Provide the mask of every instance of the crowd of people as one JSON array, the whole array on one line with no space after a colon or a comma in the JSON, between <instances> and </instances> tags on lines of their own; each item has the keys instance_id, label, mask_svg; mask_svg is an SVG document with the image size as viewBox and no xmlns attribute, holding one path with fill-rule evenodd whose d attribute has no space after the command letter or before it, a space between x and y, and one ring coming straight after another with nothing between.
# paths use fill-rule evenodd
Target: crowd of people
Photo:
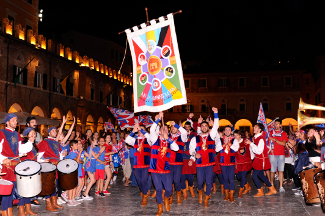
<instances>
[{"instance_id":1,"label":"crowd of people","mask_svg":"<svg viewBox=\"0 0 325 216\"><path fill-rule=\"evenodd\" d=\"M63 191L56 180L56 191L42 198L46 200L46 210L53 212L63 208L62 204L69 206L75 206L94 198L90 194L90 190L95 186L95 195L104 197L110 194L108 190L116 179L120 168L123 170L124 187L134 186L140 188L141 206L146 206L149 196L156 198L158 209L156 215L161 215L164 211L170 211L170 206L174 201L174 195L176 191L176 203L181 204L183 200L188 199L188 190L192 198L197 197L194 188L194 179L195 175L199 204L203 203L204 207L209 207L209 200L212 193L216 193L217 187L216 181L217 177L220 184L220 191L224 196L224 201L235 202L235 197L241 198L253 189L246 179L248 174L252 174L253 180L257 189L256 198L285 192L283 184L294 184L293 188L297 195L303 195L298 173L308 167L320 167L323 159L322 145L324 141L324 131L311 127L307 130L298 130L287 133L282 130L281 120L277 119L274 124L274 129L270 131L269 139L274 144L268 145L264 135L264 126L258 122L253 128L254 136L251 136L249 131L236 131L231 124L223 128L219 128L218 108L212 108L215 118L205 120L200 116L197 122L193 121L194 114L190 114L184 126L173 121L169 121L170 128L161 121L164 116L163 111L155 116L155 121L151 126L149 131L142 125L136 123L132 129L128 130L115 132L106 130L100 133L88 129L83 136L80 126L75 130L75 120L68 131L64 130L67 119L63 118L62 124L59 128L53 127L48 128L48 138L42 138L37 130L37 123L34 117L27 118L26 127L21 134L15 131L17 124L17 115L8 113L5 118L6 128L0 131L0 148L1 178L12 182L14 186L11 195L2 196L1 202L2 216L13 215L12 204L18 202L18 216L31 215L37 215L31 208L31 203L38 205L37 197L29 198L21 197L17 192L16 177L14 171L17 164L22 161L29 160L57 165L61 160L68 159L75 160L78 164L78 184L75 188ZM235 196L235 177L241 182L237 197ZM279 188L277 192L274 186L275 179L279 179ZM154 191L151 195L151 187L154 186ZM268 188L266 194L263 188Z\"/></svg>"}]
</instances>

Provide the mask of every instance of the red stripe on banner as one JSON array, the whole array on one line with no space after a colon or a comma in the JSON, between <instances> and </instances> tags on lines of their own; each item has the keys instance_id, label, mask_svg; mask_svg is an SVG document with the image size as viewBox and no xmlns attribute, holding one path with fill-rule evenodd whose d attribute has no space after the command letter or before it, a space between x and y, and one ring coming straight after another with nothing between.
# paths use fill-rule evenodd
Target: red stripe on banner
<instances>
[{"instance_id":1,"label":"red stripe on banner","mask_svg":"<svg viewBox=\"0 0 325 216\"><path fill-rule=\"evenodd\" d=\"M140 96L139 101L138 99L138 104L139 108L140 106L144 106L146 104L146 100L150 89L151 88L151 84L147 83L143 91Z\"/></svg>"},{"instance_id":2,"label":"red stripe on banner","mask_svg":"<svg viewBox=\"0 0 325 216\"><path fill-rule=\"evenodd\" d=\"M169 56L171 57L175 55L174 51L173 42L172 44L171 34L170 27L169 27L166 35L165 38L163 45L163 46L167 45L170 46L170 47L172 51L171 55Z\"/></svg>"},{"instance_id":3,"label":"red stripe on banner","mask_svg":"<svg viewBox=\"0 0 325 216\"><path fill-rule=\"evenodd\" d=\"M159 86L161 87L157 90L156 91L152 90L153 98L153 106L159 106L164 104L163 99L163 97L162 86ZM161 81L159 84L159 85L162 85Z\"/></svg>"},{"instance_id":4,"label":"red stripe on banner","mask_svg":"<svg viewBox=\"0 0 325 216\"><path fill-rule=\"evenodd\" d=\"M136 61L137 67L140 66L139 61L138 63L138 58L139 54L143 53L142 49L133 41L134 50L136 58L137 58Z\"/></svg>"}]
</instances>

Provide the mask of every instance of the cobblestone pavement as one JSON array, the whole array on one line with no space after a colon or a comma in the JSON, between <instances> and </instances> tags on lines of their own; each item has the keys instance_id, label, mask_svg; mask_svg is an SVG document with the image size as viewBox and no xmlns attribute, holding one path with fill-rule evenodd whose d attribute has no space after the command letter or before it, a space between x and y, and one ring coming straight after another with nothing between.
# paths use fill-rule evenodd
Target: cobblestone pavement
<instances>
[{"instance_id":1,"label":"cobblestone pavement","mask_svg":"<svg viewBox=\"0 0 325 216\"><path fill-rule=\"evenodd\" d=\"M163 215L273 215L311 215L313 216L324 215L320 206L307 206L301 196L296 196L292 190L293 185L285 185L286 193L278 193L269 197L254 198L253 196L257 191L253 183L250 175L248 175L248 180L252 187L252 191L242 198L237 198L239 187L239 182L235 181L236 186L235 203L231 203L227 201L223 201L223 195L221 195L219 186L216 193L212 195L209 203L210 207L206 209L202 204L198 204L198 197L193 198L189 195L187 200L180 204L176 205L176 192L174 195L174 202L169 213L164 210ZM64 216L73 215L84 216L119 215L154 215L157 211L157 205L154 198L148 198L148 205L145 207L141 207L141 199L139 189L134 187L125 187L120 177L119 177L110 190L111 194L105 197L99 197L94 195L94 187L91 191L91 195L95 198L91 201L82 201L82 204L75 207L69 207L65 204L61 205L65 208L54 213L45 210L45 201L40 200L41 206L32 206L32 210L36 212L40 215L57 215ZM18 210L14 207L14 215L17 215ZM278 182L276 182L275 186L278 191Z\"/></svg>"}]
</instances>

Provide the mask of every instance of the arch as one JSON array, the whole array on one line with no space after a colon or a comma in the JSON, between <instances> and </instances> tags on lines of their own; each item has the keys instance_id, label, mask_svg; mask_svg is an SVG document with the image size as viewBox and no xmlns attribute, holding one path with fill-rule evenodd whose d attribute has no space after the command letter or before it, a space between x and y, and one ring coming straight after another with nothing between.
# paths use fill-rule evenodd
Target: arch
<instances>
[{"instance_id":1,"label":"arch","mask_svg":"<svg viewBox=\"0 0 325 216\"><path fill-rule=\"evenodd\" d=\"M41 107L37 106L35 106L32 111L31 114L33 115L37 115L42 117L46 117L45 116L44 112Z\"/></svg>"},{"instance_id":2,"label":"arch","mask_svg":"<svg viewBox=\"0 0 325 216\"><path fill-rule=\"evenodd\" d=\"M298 122L295 119L291 118L286 118L282 120L282 129L287 132L289 132L289 124L293 125L292 126L293 131L295 131L296 130L298 126Z\"/></svg>"},{"instance_id":3,"label":"arch","mask_svg":"<svg viewBox=\"0 0 325 216\"><path fill-rule=\"evenodd\" d=\"M57 108L55 107L52 111L51 115L51 119L56 119L61 120L62 119L62 115L61 111Z\"/></svg>"},{"instance_id":4,"label":"arch","mask_svg":"<svg viewBox=\"0 0 325 216\"><path fill-rule=\"evenodd\" d=\"M231 123L229 120L225 119L220 119L219 122L219 127L224 127L230 125Z\"/></svg>"},{"instance_id":5,"label":"arch","mask_svg":"<svg viewBox=\"0 0 325 216\"><path fill-rule=\"evenodd\" d=\"M13 105L9 108L8 113L22 112L23 110L21 106L17 103L13 103L15 104L11 104Z\"/></svg>"},{"instance_id":6,"label":"arch","mask_svg":"<svg viewBox=\"0 0 325 216\"><path fill-rule=\"evenodd\" d=\"M253 127L252 123L249 120L245 119L241 119L237 121L234 127L237 130L241 130L245 131L248 130L252 133L250 134L253 134Z\"/></svg>"},{"instance_id":7,"label":"arch","mask_svg":"<svg viewBox=\"0 0 325 216\"><path fill-rule=\"evenodd\" d=\"M85 130L90 129L94 132L94 119L92 115L88 115L86 119L86 125Z\"/></svg>"},{"instance_id":8,"label":"arch","mask_svg":"<svg viewBox=\"0 0 325 216\"><path fill-rule=\"evenodd\" d=\"M15 60L22 62L24 62L25 61L23 56L20 52L18 55L17 53L17 56Z\"/></svg>"},{"instance_id":9,"label":"arch","mask_svg":"<svg viewBox=\"0 0 325 216\"><path fill-rule=\"evenodd\" d=\"M97 132L103 131L104 129L104 123L105 123L103 118L101 116L98 120L97 125Z\"/></svg>"}]
</instances>

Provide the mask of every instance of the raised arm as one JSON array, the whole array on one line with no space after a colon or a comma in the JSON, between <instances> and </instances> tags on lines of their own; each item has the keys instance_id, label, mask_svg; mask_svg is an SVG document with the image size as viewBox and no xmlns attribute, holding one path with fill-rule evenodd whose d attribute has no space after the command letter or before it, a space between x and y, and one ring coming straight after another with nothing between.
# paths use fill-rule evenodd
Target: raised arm
<instances>
[{"instance_id":1,"label":"raised arm","mask_svg":"<svg viewBox=\"0 0 325 216\"><path fill-rule=\"evenodd\" d=\"M214 117L213 126L210 132L210 136L212 140L215 140L218 136L219 138L218 127L219 129L219 124L218 109L214 107L212 109L214 113Z\"/></svg>"},{"instance_id":2,"label":"raised arm","mask_svg":"<svg viewBox=\"0 0 325 216\"><path fill-rule=\"evenodd\" d=\"M70 136L72 132L75 125L76 120L74 116L73 117L73 123L70 128L66 136L65 137L64 136L63 143L67 143L66 142Z\"/></svg>"},{"instance_id":3,"label":"raised arm","mask_svg":"<svg viewBox=\"0 0 325 216\"><path fill-rule=\"evenodd\" d=\"M66 122L66 118L64 115L63 118L62 123L57 134L56 140L58 143L59 136L62 132L64 126Z\"/></svg>"}]
</instances>

